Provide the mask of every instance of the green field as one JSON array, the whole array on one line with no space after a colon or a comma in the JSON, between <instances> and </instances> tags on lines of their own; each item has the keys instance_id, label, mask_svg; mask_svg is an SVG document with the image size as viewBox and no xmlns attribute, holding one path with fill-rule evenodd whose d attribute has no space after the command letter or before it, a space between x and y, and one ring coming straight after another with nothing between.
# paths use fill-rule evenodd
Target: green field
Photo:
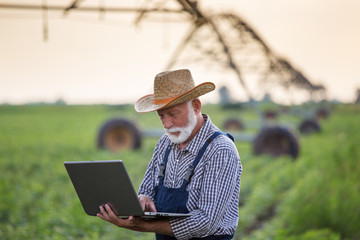
<instances>
[{"instance_id":1,"label":"green field","mask_svg":"<svg viewBox=\"0 0 360 240\"><path fill-rule=\"evenodd\" d=\"M0 106L0 107L0 239L145 239L155 239L152 233L138 233L120 229L95 217L87 216L83 210L63 165L63 161L122 159L127 167L136 188L139 186L157 140L148 138L144 140L141 150L113 153L96 149L96 140L99 128L108 118L121 117L133 120L141 129L162 127L155 113L139 114L134 112L132 106L108 106L104 105L88 106L43 105L35 106ZM253 156L250 142L237 142L244 170L242 177L240 198L241 206L239 211L240 217L235 239L288 239L292 240L345 239L360 239L360 105L340 105L332 110L330 118L321 121L322 133L305 136L299 135L300 155L295 161L288 157L274 158L263 156ZM213 105L204 107L203 112L210 114L214 123L221 127L223 120L231 116L244 117L251 120L255 118L251 111L225 110ZM288 116L285 121L297 121L295 117Z\"/></svg>"}]
</instances>

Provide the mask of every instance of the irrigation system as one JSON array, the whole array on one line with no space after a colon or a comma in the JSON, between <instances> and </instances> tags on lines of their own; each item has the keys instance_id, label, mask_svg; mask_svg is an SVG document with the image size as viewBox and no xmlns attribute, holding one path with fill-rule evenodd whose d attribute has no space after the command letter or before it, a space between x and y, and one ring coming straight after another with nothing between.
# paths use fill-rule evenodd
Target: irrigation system
<instances>
[{"instance_id":1,"label":"irrigation system","mask_svg":"<svg viewBox=\"0 0 360 240\"><path fill-rule=\"evenodd\" d=\"M268 90L275 86L286 90L305 91L309 94L309 98L317 100L326 98L326 89L320 85L315 85L300 71L293 66L290 61L277 55L255 29L238 14L230 13L207 13L201 10L199 1L183 0L174 0L170 1L156 0L145 1L143 5L138 7L133 7L105 4L105 0L99 1L97 6L85 4L88 0L71 0L65 6L64 1L44 1L26 1L6 3L0 3L0 9L38 11L42 11L43 33L44 42L48 39L48 26L49 11L62 11L64 17L69 16L73 11L96 12L100 14L113 13L121 14L128 13L134 13L136 17L134 21L135 25L139 24L155 13L180 15L184 21L191 23L187 32L171 56L164 70L171 69L184 62L188 64L207 65L214 65L221 71L230 71L236 76L243 90L252 104L254 110L262 120L263 116L254 99L254 94L248 84L256 80L258 86L262 86ZM299 146L296 137L292 131L285 127L279 126L267 126L261 121L260 131L256 136L243 133L234 133L236 140L253 142L255 154L270 154L274 156L278 156L286 154L296 158L299 152ZM162 135L163 131L150 130L139 131L129 120L118 118L120 119L111 119L104 123L98 134L98 147L116 151L125 148L135 149L141 147L141 137ZM310 132L319 129L317 123L312 120L307 119L306 131Z\"/></svg>"}]
</instances>

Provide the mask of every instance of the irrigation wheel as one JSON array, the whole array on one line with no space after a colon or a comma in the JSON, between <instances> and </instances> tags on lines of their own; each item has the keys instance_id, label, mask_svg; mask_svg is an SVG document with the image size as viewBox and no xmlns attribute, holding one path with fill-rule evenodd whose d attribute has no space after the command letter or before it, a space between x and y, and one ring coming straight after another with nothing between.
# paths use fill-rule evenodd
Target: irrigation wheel
<instances>
[{"instance_id":1,"label":"irrigation wheel","mask_svg":"<svg viewBox=\"0 0 360 240\"><path fill-rule=\"evenodd\" d=\"M261 131L255 138L253 144L253 151L254 155L270 155L276 157L283 155L290 155L293 159L297 158L299 151L299 145L296 137L287 129L283 127L275 126L269 127L264 127Z\"/></svg>"},{"instance_id":2,"label":"irrigation wheel","mask_svg":"<svg viewBox=\"0 0 360 240\"><path fill-rule=\"evenodd\" d=\"M126 119L116 118L115 119L111 119L105 122L101 127L98 134L97 143L98 148L103 149L107 149L113 152L116 152L127 149L137 149L141 147L141 142L142 136L140 132L133 122Z\"/></svg>"}]
</instances>

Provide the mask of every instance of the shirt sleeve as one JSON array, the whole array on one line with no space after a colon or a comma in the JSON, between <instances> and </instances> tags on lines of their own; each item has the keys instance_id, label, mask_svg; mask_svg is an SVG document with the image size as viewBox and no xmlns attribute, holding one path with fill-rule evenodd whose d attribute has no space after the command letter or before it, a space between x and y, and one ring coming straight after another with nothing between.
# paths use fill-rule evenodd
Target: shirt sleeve
<instances>
[{"instance_id":1,"label":"shirt sleeve","mask_svg":"<svg viewBox=\"0 0 360 240\"><path fill-rule=\"evenodd\" d=\"M240 184L239 179L241 171L241 164L237 151L230 148L222 148L217 151L209 161L209 163L204 173L200 196L198 204L198 208L190 212L191 216L186 218L177 218L169 220L176 239L184 240L196 237L202 237L214 234L219 226L227 210L234 193L235 188Z\"/></svg>"}]
</instances>

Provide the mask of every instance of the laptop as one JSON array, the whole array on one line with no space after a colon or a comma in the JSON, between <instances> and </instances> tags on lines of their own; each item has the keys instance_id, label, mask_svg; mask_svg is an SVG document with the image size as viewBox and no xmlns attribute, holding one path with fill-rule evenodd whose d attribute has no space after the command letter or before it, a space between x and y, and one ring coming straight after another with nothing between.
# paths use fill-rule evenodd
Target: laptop
<instances>
[{"instance_id":1,"label":"laptop","mask_svg":"<svg viewBox=\"0 0 360 240\"><path fill-rule=\"evenodd\" d=\"M83 161L63 162L77 194L85 213L91 216L96 216L99 211L99 206L106 204L109 204L116 215L120 217L137 216L145 218L170 217L187 217L191 214L159 212L144 212L142 208L135 190L122 160L108 160L104 161Z\"/></svg>"}]
</instances>

